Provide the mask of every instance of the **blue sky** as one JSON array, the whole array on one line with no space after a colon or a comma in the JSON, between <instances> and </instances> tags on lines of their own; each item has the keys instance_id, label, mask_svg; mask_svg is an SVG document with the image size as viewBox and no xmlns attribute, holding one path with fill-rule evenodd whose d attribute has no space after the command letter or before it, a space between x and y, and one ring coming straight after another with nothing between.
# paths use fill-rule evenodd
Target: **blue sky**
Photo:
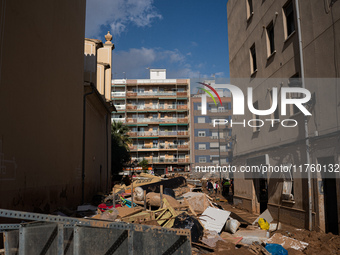
<instances>
[{"instance_id":1,"label":"blue sky","mask_svg":"<svg viewBox=\"0 0 340 255\"><path fill-rule=\"evenodd\" d=\"M127 79L140 78L149 78L149 72L147 68L167 68L167 78L210 78L215 73L217 77L229 77L229 57L228 52L226 0L94 0L87 0L86 33L86 38L96 38L105 41L104 36L109 30L113 35L113 41L116 47L113 53L113 78L124 78L124 72Z\"/></svg>"}]
</instances>

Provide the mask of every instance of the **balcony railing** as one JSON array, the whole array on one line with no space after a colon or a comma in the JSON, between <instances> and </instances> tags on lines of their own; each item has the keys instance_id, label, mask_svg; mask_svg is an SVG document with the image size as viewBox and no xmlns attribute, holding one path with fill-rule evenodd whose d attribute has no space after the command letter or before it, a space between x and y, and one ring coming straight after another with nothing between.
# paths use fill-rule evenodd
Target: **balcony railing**
<instances>
[{"instance_id":1,"label":"balcony railing","mask_svg":"<svg viewBox=\"0 0 340 255\"><path fill-rule=\"evenodd\" d=\"M132 150L143 150L158 149L163 150L180 149L187 149L189 148L189 144L183 144L179 145L175 144L164 144L152 145L149 144L145 145L129 145L129 149Z\"/></svg>"},{"instance_id":2,"label":"balcony railing","mask_svg":"<svg viewBox=\"0 0 340 255\"><path fill-rule=\"evenodd\" d=\"M115 105L115 108L118 110L125 110L126 109L126 105Z\"/></svg>"},{"instance_id":3,"label":"balcony railing","mask_svg":"<svg viewBox=\"0 0 340 255\"><path fill-rule=\"evenodd\" d=\"M128 103L127 107L127 110L136 110L137 109L137 105L130 105Z\"/></svg>"},{"instance_id":4,"label":"balcony railing","mask_svg":"<svg viewBox=\"0 0 340 255\"><path fill-rule=\"evenodd\" d=\"M126 93L124 92L111 92L111 96L114 97L125 97Z\"/></svg>"},{"instance_id":5,"label":"balcony railing","mask_svg":"<svg viewBox=\"0 0 340 255\"><path fill-rule=\"evenodd\" d=\"M128 118L127 121L129 123L148 123L152 122L161 123L186 123L188 122L188 118Z\"/></svg>"},{"instance_id":6,"label":"balcony railing","mask_svg":"<svg viewBox=\"0 0 340 255\"><path fill-rule=\"evenodd\" d=\"M189 145L187 144L180 144L179 146L178 144L178 149L188 149L189 147Z\"/></svg>"},{"instance_id":7,"label":"balcony railing","mask_svg":"<svg viewBox=\"0 0 340 255\"><path fill-rule=\"evenodd\" d=\"M188 106L186 105L153 105L152 106L146 105L135 105L129 104L126 106L128 110L159 110L165 109L174 110L178 109L179 110L187 110L188 108Z\"/></svg>"},{"instance_id":8,"label":"balcony railing","mask_svg":"<svg viewBox=\"0 0 340 255\"><path fill-rule=\"evenodd\" d=\"M177 105L177 109L181 110L185 110L189 108L188 107L187 105Z\"/></svg>"},{"instance_id":9,"label":"balcony railing","mask_svg":"<svg viewBox=\"0 0 340 255\"><path fill-rule=\"evenodd\" d=\"M132 161L137 160L139 162L145 159L147 160L149 164L156 163L189 163L189 158L173 158L155 157L141 157L135 158L137 157L132 157Z\"/></svg>"},{"instance_id":10,"label":"balcony railing","mask_svg":"<svg viewBox=\"0 0 340 255\"><path fill-rule=\"evenodd\" d=\"M111 118L111 122L115 121L116 122L120 122L125 123L126 122L125 118Z\"/></svg>"},{"instance_id":11,"label":"balcony railing","mask_svg":"<svg viewBox=\"0 0 340 255\"><path fill-rule=\"evenodd\" d=\"M138 131L140 132L134 131L132 131L128 133L130 136L134 137L139 136L137 137L150 136L187 136L189 132L187 131Z\"/></svg>"},{"instance_id":12,"label":"balcony railing","mask_svg":"<svg viewBox=\"0 0 340 255\"><path fill-rule=\"evenodd\" d=\"M176 92L168 91L156 91L158 92L153 91L149 92L151 91L138 92L128 91L127 94L128 97L143 96L176 96ZM186 95L188 94L186 93L185 93Z\"/></svg>"}]
</instances>

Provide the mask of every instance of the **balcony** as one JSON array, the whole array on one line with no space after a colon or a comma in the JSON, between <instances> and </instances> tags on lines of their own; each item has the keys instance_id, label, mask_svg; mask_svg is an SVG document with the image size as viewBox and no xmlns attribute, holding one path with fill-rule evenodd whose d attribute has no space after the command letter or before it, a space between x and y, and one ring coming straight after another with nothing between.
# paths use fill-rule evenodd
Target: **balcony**
<instances>
[{"instance_id":1,"label":"balcony","mask_svg":"<svg viewBox=\"0 0 340 255\"><path fill-rule=\"evenodd\" d=\"M126 108L128 110L137 110L137 105L134 105L128 104Z\"/></svg>"},{"instance_id":2,"label":"balcony","mask_svg":"<svg viewBox=\"0 0 340 255\"><path fill-rule=\"evenodd\" d=\"M127 104L126 109L129 110L186 110L188 109L188 105L152 105L139 105Z\"/></svg>"},{"instance_id":3,"label":"balcony","mask_svg":"<svg viewBox=\"0 0 340 255\"><path fill-rule=\"evenodd\" d=\"M188 95L188 93L186 92L177 92L177 96L182 96L187 97Z\"/></svg>"},{"instance_id":4,"label":"balcony","mask_svg":"<svg viewBox=\"0 0 340 255\"><path fill-rule=\"evenodd\" d=\"M126 122L125 118L111 118L111 122L116 121L114 122L119 122L126 123Z\"/></svg>"},{"instance_id":5,"label":"balcony","mask_svg":"<svg viewBox=\"0 0 340 255\"><path fill-rule=\"evenodd\" d=\"M178 144L178 149L189 149L189 144L180 144L179 146Z\"/></svg>"},{"instance_id":6,"label":"balcony","mask_svg":"<svg viewBox=\"0 0 340 255\"><path fill-rule=\"evenodd\" d=\"M138 131L140 132L134 131L130 131L132 132L128 132L129 136L134 137L138 137L161 136L188 136L189 134L189 132L187 131Z\"/></svg>"},{"instance_id":7,"label":"balcony","mask_svg":"<svg viewBox=\"0 0 340 255\"><path fill-rule=\"evenodd\" d=\"M127 97L136 97L137 96L137 92L134 92L128 91L126 94Z\"/></svg>"},{"instance_id":8,"label":"balcony","mask_svg":"<svg viewBox=\"0 0 340 255\"><path fill-rule=\"evenodd\" d=\"M132 150L154 150L160 148L156 145L129 145L129 149Z\"/></svg>"},{"instance_id":9,"label":"balcony","mask_svg":"<svg viewBox=\"0 0 340 255\"><path fill-rule=\"evenodd\" d=\"M159 162L154 162L155 163L189 163L189 159L183 158L177 159L179 158L157 158L157 160L155 160ZM155 157L154 159L156 159Z\"/></svg>"},{"instance_id":10,"label":"balcony","mask_svg":"<svg viewBox=\"0 0 340 255\"><path fill-rule=\"evenodd\" d=\"M129 123L188 123L188 118L128 118L127 121Z\"/></svg>"},{"instance_id":11,"label":"balcony","mask_svg":"<svg viewBox=\"0 0 340 255\"><path fill-rule=\"evenodd\" d=\"M176 96L176 92L170 91L142 91L138 92L128 91L127 93L127 97L137 97L135 96L147 97L151 96L151 97L168 96ZM185 91L186 95L188 94Z\"/></svg>"},{"instance_id":12,"label":"balcony","mask_svg":"<svg viewBox=\"0 0 340 255\"><path fill-rule=\"evenodd\" d=\"M119 97L125 97L126 93L124 92L111 92L111 96L112 98Z\"/></svg>"},{"instance_id":13,"label":"balcony","mask_svg":"<svg viewBox=\"0 0 340 255\"><path fill-rule=\"evenodd\" d=\"M188 108L188 106L186 105L177 105L177 109L180 110L187 110Z\"/></svg>"},{"instance_id":14,"label":"balcony","mask_svg":"<svg viewBox=\"0 0 340 255\"><path fill-rule=\"evenodd\" d=\"M189 132L187 131L159 131L159 136L187 136Z\"/></svg>"},{"instance_id":15,"label":"balcony","mask_svg":"<svg viewBox=\"0 0 340 255\"><path fill-rule=\"evenodd\" d=\"M158 136L158 132L156 131L157 132L151 131L141 131L137 132L128 132L129 136L135 137L139 136L137 137L143 137Z\"/></svg>"},{"instance_id":16,"label":"balcony","mask_svg":"<svg viewBox=\"0 0 340 255\"><path fill-rule=\"evenodd\" d=\"M115 107L117 110L118 111L125 110L126 109L126 105L115 105Z\"/></svg>"}]
</instances>

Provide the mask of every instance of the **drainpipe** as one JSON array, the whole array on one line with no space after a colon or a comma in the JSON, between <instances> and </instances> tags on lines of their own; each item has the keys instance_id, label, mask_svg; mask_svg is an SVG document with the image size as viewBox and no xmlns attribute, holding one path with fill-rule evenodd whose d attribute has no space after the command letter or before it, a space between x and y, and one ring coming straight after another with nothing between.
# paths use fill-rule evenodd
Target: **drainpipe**
<instances>
[{"instance_id":1,"label":"drainpipe","mask_svg":"<svg viewBox=\"0 0 340 255\"><path fill-rule=\"evenodd\" d=\"M300 62L301 74L302 88L306 88L305 87L304 64L303 57L302 37L301 34L301 21L299 7L299 1L295 0L296 13L297 17L298 41L299 39L299 52ZM308 215L309 221L309 230L312 231L312 195L311 176L311 172L309 171L307 172L308 176L308 204L309 206L308 211L309 217ZM304 127L305 133L306 155L306 162L309 166L310 164L310 147L308 129L308 121L306 116L304 116Z\"/></svg>"},{"instance_id":2,"label":"drainpipe","mask_svg":"<svg viewBox=\"0 0 340 255\"><path fill-rule=\"evenodd\" d=\"M94 87L92 83L91 84L91 92L84 94L83 103L83 127L82 150L82 204L84 204L85 182L85 140L86 122L86 97L89 95L94 93Z\"/></svg>"}]
</instances>

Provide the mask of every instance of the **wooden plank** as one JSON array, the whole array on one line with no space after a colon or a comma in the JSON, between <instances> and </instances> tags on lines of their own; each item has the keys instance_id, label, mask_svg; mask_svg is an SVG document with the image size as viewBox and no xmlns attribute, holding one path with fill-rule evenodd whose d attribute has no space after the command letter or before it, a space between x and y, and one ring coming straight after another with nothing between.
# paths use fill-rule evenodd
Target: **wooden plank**
<instances>
[{"instance_id":1,"label":"wooden plank","mask_svg":"<svg viewBox=\"0 0 340 255\"><path fill-rule=\"evenodd\" d=\"M118 207L116 208L118 211L118 215L123 218L140 212L144 209L136 207L133 208L130 208L126 206L122 207Z\"/></svg>"}]
</instances>

